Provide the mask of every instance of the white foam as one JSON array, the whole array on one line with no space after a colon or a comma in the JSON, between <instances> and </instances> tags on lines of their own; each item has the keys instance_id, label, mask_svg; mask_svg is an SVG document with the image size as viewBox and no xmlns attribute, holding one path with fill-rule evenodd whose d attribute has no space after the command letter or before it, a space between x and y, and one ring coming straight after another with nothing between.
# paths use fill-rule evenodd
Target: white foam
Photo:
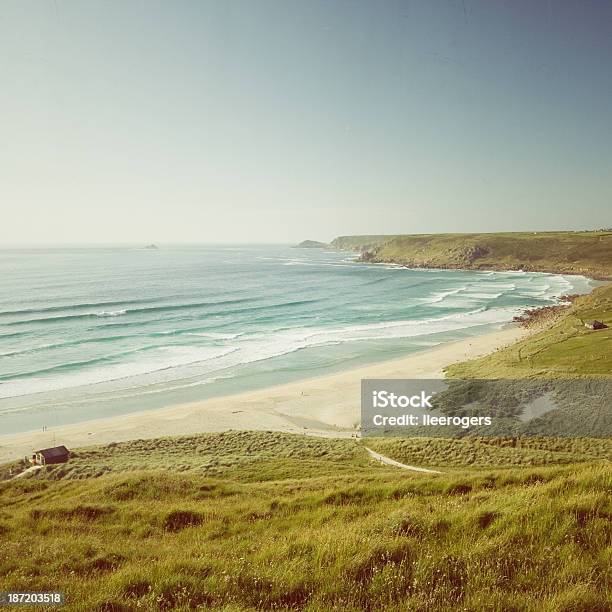
<instances>
[{"instance_id":1,"label":"white foam","mask_svg":"<svg viewBox=\"0 0 612 612\"><path fill-rule=\"evenodd\" d=\"M458 288L439 292L434 292L430 297L422 298L423 302L432 304L441 302L445 300L448 296L455 295L463 291L467 290L467 286L463 286Z\"/></svg>"},{"instance_id":2,"label":"white foam","mask_svg":"<svg viewBox=\"0 0 612 612\"><path fill-rule=\"evenodd\" d=\"M205 332L190 332L184 335L193 336L213 339L216 340L230 340L235 339L244 334L240 333L227 333Z\"/></svg>"},{"instance_id":3,"label":"white foam","mask_svg":"<svg viewBox=\"0 0 612 612\"><path fill-rule=\"evenodd\" d=\"M504 291L500 292L487 293L481 292L474 292L464 293L464 297L479 299L485 299L487 300L496 299L504 295Z\"/></svg>"},{"instance_id":4,"label":"white foam","mask_svg":"<svg viewBox=\"0 0 612 612\"><path fill-rule=\"evenodd\" d=\"M492 309L488 311L480 308L471 312L444 316L422 320L408 320L356 325L324 329L312 329L290 330L269 335L257 335L245 341L236 352L219 360L218 364L236 365L250 363L297 351L302 349L349 342L390 339L409 338L470 328L476 326L508 322L520 309Z\"/></svg>"},{"instance_id":5,"label":"white foam","mask_svg":"<svg viewBox=\"0 0 612 612\"><path fill-rule=\"evenodd\" d=\"M234 347L226 347L220 348L204 347L178 346L176 347L163 347L154 351L150 351L146 359L136 359L129 361L101 366L76 372L71 372L50 377L41 376L34 378L10 380L0 384L0 398L7 398L96 384L119 380L156 373L161 371L220 358L238 349Z\"/></svg>"},{"instance_id":6,"label":"white foam","mask_svg":"<svg viewBox=\"0 0 612 612\"><path fill-rule=\"evenodd\" d=\"M177 383L182 379L204 376L207 382L217 378L222 370L272 358L308 348L352 342L424 337L419 343L427 342L426 335L457 331L483 325L497 325L508 321L523 309L519 307L495 308L486 309L486 304L511 292L513 296L549 300L562 293L590 289L590 283L584 278L510 273L484 272L478 281L462 279L463 284L420 298L412 298L419 303L432 305L431 311L447 308L462 308L470 311L442 316L432 315L426 319L378 322L356 325L318 327L317 317L311 317L311 327L282 327L258 333L186 332L184 341L195 345L154 348L143 354L139 349L122 362L91 365L79 371L62 372L30 379L18 379L0 383L0 399L36 393L96 385L95 391L113 391L159 383ZM197 337L224 342L231 346L203 346ZM97 316L113 317L124 314L125 310L95 312ZM157 331L156 335L180 334L180 330ZM307 265L339 265L326 262L313 262ZM433 287L441 279L436 278L431 279ZM377 304L366 303L365 310ZM364 309L364 305L357 304L356 309ZM402 298L404 305L411 300Z\"/></svg>"},{"instance_id":7,"label":"white foam","mask_svg":"<svg viewBox=\"0 0 612 612\"><path fill-rule=\"evenodd\" d=\"M102 311L94 313L96 316L101 317L114 317L126 314L127 310L125 309L121 309L123 310L109 311Z\"/></svg>"}]
</instances>

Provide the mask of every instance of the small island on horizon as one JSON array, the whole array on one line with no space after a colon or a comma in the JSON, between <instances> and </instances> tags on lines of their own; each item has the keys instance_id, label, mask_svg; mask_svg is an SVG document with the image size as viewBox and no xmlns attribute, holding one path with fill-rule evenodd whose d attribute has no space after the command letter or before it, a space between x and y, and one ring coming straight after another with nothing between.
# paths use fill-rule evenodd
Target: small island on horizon
<instances>
[{"instance_id":1,"label":"small island on horizon","mask_svg":"<svg viewBox=\"0 0 612 612\"><path fill-rule=\"evenodd\" d=\"M293 249L324 249L330 246L325 242L320 242L317 240L303 240L298 244L294 245Z\"/></svg>"},{"instance_id":2,"label":"small island on horizon","mask_svg":"<svg viewBox=\"0 0 612 612\"><path fill-rule=\"evenodd\" d=\"M319 241L309 240L305 240L294 246L294 248L326 248L330 246L326 243L321 242Z\"/></svg>"}]
</instances>

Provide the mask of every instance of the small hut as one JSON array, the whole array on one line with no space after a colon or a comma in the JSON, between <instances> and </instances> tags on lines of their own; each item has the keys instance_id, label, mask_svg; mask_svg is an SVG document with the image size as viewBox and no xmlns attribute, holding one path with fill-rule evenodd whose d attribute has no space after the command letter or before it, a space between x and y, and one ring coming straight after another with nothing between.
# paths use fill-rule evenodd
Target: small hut
<instances>
[{"instance_id":1,"label":"small hut","mask_svg":"<svg viewBox=\"0 0 612 612\"><path fill-rule=\"evenodd\" d=\"M593 320L585 322L585 327L586 327L591 330L598 330L607 328L607 325L600 321L596 320Z\"/></svg>"},{"instance_id":2,"label":"small hut","mask_svg":"<svg viewBox=\"0 0 612 612\"><path fill-rule=\"evenodd\" d=\"M60 446L38 450L32 456L32 463L39 465L56 464L68 461L70 453L64 445Z\"/></svg>"}]
</instances>

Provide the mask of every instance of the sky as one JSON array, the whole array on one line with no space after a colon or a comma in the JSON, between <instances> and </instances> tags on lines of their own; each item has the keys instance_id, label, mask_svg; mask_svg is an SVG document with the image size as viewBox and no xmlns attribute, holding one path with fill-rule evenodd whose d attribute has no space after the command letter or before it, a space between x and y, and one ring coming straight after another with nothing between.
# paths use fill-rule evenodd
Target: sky
<instances>
[{"instance_id":1,"label":"sky","mask_svg":"<svg viewBox=\"0 0 612 612\"><path fill-rule=\"evenodd\" d=\"M612 2L580 0L442 0L405 1L337 0L116 0L0 0L0 245L50 243L291 242L350 234L576 229L612 227Z\"/></svg>"}]
</instances>

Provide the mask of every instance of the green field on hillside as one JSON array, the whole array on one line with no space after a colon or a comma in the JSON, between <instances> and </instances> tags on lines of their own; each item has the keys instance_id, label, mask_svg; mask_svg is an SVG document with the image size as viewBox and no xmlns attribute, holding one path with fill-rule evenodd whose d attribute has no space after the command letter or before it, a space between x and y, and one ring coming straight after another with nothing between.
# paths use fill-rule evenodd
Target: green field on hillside
<instances>
[{"instance_id":1,"label":"green field on hillside","mask_svg":"<svg viewBox=\"0 0 612 612\"><path fill-rule=\"evenodd\" d=\"M335 239L331 244L337 248L360 251L368 251L368 261L396 263L412 267L476 269L542 271L546 272L580 274L601 278L612 277L612 232L602 231L587 231L583 232L535 232L456 234L430 234L383 236L346 236Z\"/></svg>"},{"instance_id":2,"label":"green field on hillside","mask_svg":"<svg viewBox=\"0 0 612 612\"><path fill-rule=\"evenodd\" d=\"M383 245L384 244L397 237L392 235L362 235L358 236L341 236L334 239L329 245L340 250L350 250L361 251L374 249Z\"/></svg>"},{"instance_id":3,"label":"green field on hillside","mask_svg":"<svg viewBox=\"0 0 612 612\"><path fill-rule=\"evenodd\" d=\"M51 479L64 479L98 477L110 472L149 470L170 470L177 473L186 472L217 476L240 473L242 479L252 473L259 480L282 477L278 470L280 463L288 470L300 470L303 476L329 474L329 466L333 465L334 473L347 470L353 471L367 464L366 452L351 439L325 438L293 435L269 431L230 431L222 433L204 433L192 436L183 436L121 442L107 445L86 447L73 452L70 462L45 468L45 477ZM21 461L3 467L0 471L0 479L8 477L7 468L12 467L14 473L26 467L25 462Z\"/></svg>"},{"instance_id":4,"label":"green field on hillside","mask_svg":"<svg viewBox=\"0 0 612 612\"><path fill-rule=\"evenodd\" d=\"M0 590L60 590L66 594L68 610L104 611L217 609L229 611L250 610L606 610L610 602L612 555L610 521L612 513L609 491L612 480L607 442L535 440L526 448L499 445L487 453L475 441L455 447L457 441L419 440L409 448L387 440L367 440L396 459L422 459L455 465L439 475L413 473L371 461L359 440L330 440L261 432L230 432L155 441L133 442L81 450L66 465L43 469L36 475L0 484ZM562 463L535 467L461 467L462 462L474 466L474 455L501 466L525 462ZM566 464L572 451L582 463Z\"/></svg>"},{"instance_id":5,"label":"green field on hillside","mask_svg":"<svg viewBox=\"0 0 612 612\"><path fill-rule=\"evenodd\" d=\"M402 462L424 466L464 467L468 466L495 467L538 466L560 464L612 457L612 439L526 437L518 444L512 438L492 439L462 438L364 438L362 442L355 439L325 438L268 431L230 431L225 432L129 441L72 450L70 462L48 466L37 476L49 480L62 480L96 478L107 474L137 471L166 471L220 477L230 476L261 481L279 479L299 473L302 478L370 472L371 462L365 446ZM9 479L9 468L14 476L30 466L22 460L0 466L0 481Z\"/></svg>"},{"instance_id":6,"label":"green field on hillside","mask_svg":"<svg viewBox=\"0 0 612 612\"><path fill-rule=\"evenodd\" d=\"M449 377L458 378L535 378L612 377L612 284L607 284L594 290L591 294L579 298L568 308L567 313L549 327L503 349L481 358L450 366L446 372ZM607 329L593 331L586 328L584 322L593 319L599 320L608 325Z\"/></svg>"},{"instance_id":7,"label":"green field on hillside","mask_svg":"<svg viewBox=\"0 0 612 612\"><path fill-rule=\"evenodd\" d=\"M424 467L445 468L470 466L479 468L533 466L576 463L598 459L612 459L612 438L563 438L541 437L506 438L397 438L380 438L364 439L364 443L372 450L406 464Z\"/></svg>"}]
</instances>

